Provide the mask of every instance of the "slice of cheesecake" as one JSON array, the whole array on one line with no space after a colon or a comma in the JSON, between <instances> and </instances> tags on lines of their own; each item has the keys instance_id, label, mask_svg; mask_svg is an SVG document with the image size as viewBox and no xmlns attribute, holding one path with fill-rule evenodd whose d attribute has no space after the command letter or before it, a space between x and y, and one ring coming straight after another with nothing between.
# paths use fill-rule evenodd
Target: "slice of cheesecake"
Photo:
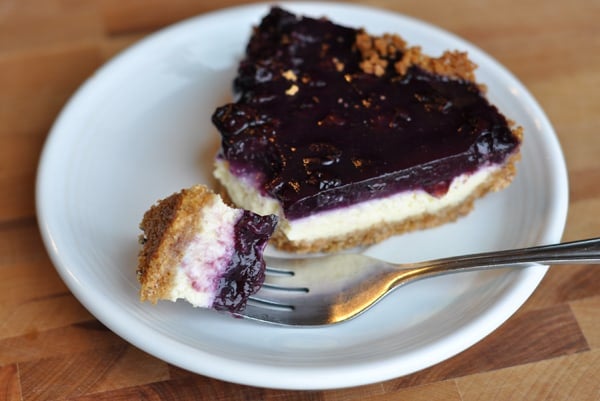
<instances>
[{"instance_id":1,"label":"slice of cheesecake","mask_svg":"<svg viewBox=\"0 0 600 401\"><path fill-rule=\"evenodd\" d=\"M215 175L234 204L261 214L276 214L281 219L272 242L286 250L303 252L328 251L375 243L396 234L443 224L469 212L477 198L507 186L515 174L515 163L519 159L522 132L485 98L485 88L475 81L474 66L465 53L448 51L438 57L427 56L417 47L410 47L397 35L372 36L363 30L338 25L324 18L299 17L275 6L253 31L234 83L236 101L219 107L212 119L222 137L222 147L216 159Z\"/></svg>"},{"instance_id":2,"label":"slice of cheesecake","mask_svg":"<svg viewBox=\"0 0 600 401\"><path fill-rule=\"evenodd\" d=\"M157 202L144 215L140 227L143 232L140 238L142 245L138 258L138 278L141 284L140 299L146 301L171 300L183 299L195 306L237 312L243 310L250 295L258 291L264 280L265 265L262 255L265 246L277 223L277 216L263 216L244 210L232 208L223 203L220 197L204 186L199 185L181 191Z\"/></svg>"}]
</instances>

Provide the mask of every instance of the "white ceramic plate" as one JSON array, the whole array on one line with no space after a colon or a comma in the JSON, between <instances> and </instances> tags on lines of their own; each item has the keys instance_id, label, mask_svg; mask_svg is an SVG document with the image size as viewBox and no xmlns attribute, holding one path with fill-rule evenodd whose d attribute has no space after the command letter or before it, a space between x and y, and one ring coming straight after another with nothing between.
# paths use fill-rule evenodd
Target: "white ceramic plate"
<instances>
[{"instance_id":1,"label":"white ceramic plate","mask_svg":"<svg viewBox=\"0 0 600 401\"><path fill-rule=\"evenodd\" d=\"M210 167L220 140L209 119L214 109L230 98L231 80L252 28L268 10L266 3L224 10L184 21L145 39L108 63L86 82L66 106L51 131L41 158L37 186L37 209L43 238L59 274L81 303L111 330L141 349L175 365L208 376L239 383L273 388L318 389L352 386L384 380L418 371L459 353L489 334L513 314L534 290L545 273L545 267L461 275L420 282L396 292L359 319L335 327L309 329L272 327L189 306L186 302L147 304L138 302L138 284L135 278L138 226L144 212L154 201L195 183L213 184ZM559 241L565 223L568 191L565 164L555 133L542 110L523 86L499 64L473 45L437 28L397 14L359 6L321 3L286 3L288 10L314 16L327 15L343 25L362 25L373 33L398 32L412 44L421 44L429 54L440 54L445 48L467 50L479 66L478 79L488 85L490 97L506 115L524 127L526 136L517 178L510 188L479 201L474 213L454 224L392 239L368 250L370 254L393 261L409 261L453 254L533 245Z\"/></svg>"}]
</instances>

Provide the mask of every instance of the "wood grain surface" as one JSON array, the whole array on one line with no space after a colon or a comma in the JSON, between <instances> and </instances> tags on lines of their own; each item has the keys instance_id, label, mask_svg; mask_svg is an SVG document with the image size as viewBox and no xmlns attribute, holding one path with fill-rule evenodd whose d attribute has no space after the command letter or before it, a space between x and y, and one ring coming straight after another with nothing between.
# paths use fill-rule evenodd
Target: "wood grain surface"
<instances>
[{"instance_id":1,"label":"wood grain surface","mask_svg":"<svg viewBox=\"0 0 600 401\"><path fill-rule=\"evenodd\" d=\"M264 389L227 383L180 370L135 348L103 326L79 304L59 278L46 253L39 234L34 207L34 185L38 159L49 128L69 97L87 77L115 54L149 34L183 18L244 2L231 0L0 0L0 400L218 400L222 401L245 400L445 400L600 400L600 266L576 266L552 269L528 302L509 320L485 340L445 362L405 377L360 387L326 391L288 391ZM478 45L511 70L538 99L557 131L567 161L570 183L570 206L564 240L600 236L600 0L459 0L448 2L425 0L367 0L360 2L413 16L445 28Z\"/></svg>"}]
</instances>

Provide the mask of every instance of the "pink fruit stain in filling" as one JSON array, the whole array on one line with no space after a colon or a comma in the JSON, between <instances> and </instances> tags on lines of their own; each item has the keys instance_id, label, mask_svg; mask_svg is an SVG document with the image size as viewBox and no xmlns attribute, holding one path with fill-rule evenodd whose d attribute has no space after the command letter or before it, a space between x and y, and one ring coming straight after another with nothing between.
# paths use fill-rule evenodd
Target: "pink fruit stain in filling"
<instances>
[{"instance_id":1,"label":"pink fruit stain in filling","mask_svg":"<svg viewBox=\"0 0 600 401\"><path fill-rule=\"evenodd\" d=\"M220 277L224 274L230 262L234 249L234 229L232 225L223 224L219 225L208 241L200 237L194 238L188 248L189 255L183 259L181 264L192 287L195 291L209 294L211 305L217 291Z\"/></svg>"}]
</instances>

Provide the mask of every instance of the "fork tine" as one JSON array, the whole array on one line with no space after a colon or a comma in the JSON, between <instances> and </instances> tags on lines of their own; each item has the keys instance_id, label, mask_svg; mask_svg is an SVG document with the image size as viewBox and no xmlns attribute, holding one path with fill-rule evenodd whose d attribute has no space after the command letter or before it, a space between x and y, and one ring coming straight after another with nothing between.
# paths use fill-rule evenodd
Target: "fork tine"
<instances>
[{"instance_id":1,"label":"fork tine","mask_svg":"<svg viewBox=\"0 0 600 401\"><path fill-rule=\"evenodd\" d=\"M262 287L257 293L252 296L253 299L257 299L266 302L275 304L286 305L292 305L298 302L303 302L302 298L305 297L308 292L307 290L289 290L284 288L278 287L273 287L267 284Z\"/></svg>"},{"instance_id":2,"label":"fork tine","mask_svg":"<svg viewBox=\"0 0 600 401\"><path fill-rule=\"evenodd\" d=\"M294 314L292 310L286 309L282 309L268 308L261 305L250 303L248 303L243 311L236 314L237 316L268 323L270 324L274 323L276 324L287 325L294 324Z\"/></svg>"},{"instance_id":3,"label":"fork tine","mask_svg":"<svg viewBox=\"0 0 600 401\"><path fill-rule=\"evenodd\" d=\"M267 269L266 271L264 284L263 287L268 287L280 289L284 291L293 291L308 292L308 287L307 283L300 282L298 274L281 274L278 272L274 272L270 269Z\"/></svg>"},{"instance_id":4,"label":"fork tine","mask_svg":"<svg viewBox=\"0 0 600 401\"><path fill-rule=\"evenodd\" d=\"M307 309L301 304L296 307L281 307L262 302L255 299L251 298L243 311L236 314L238 317L242 317L263 322L285 326L302 326L306 327L313 326L319 326L327 324L332 324L338 322L334 319L332 319L326 304L324 309L319 308L317 305L313 305Z\"/></svg>"},{"instance_id":5,"label":"fork tine","mask_svg":"<svg viewBox=\"0 0 600 401\"><path fill-rule=\"evenodd\" d=\"M237 315L254 320L288 326L292 325L296 326L313 325L316 324L305 318L308 316L303 313L299 314L297 307L303 303L302 297L307 295L307 291L291 291L283 289L270 288L268 284L263 286L259 292L250 297L245 309Z\"/></svg>"}]
</instances>

